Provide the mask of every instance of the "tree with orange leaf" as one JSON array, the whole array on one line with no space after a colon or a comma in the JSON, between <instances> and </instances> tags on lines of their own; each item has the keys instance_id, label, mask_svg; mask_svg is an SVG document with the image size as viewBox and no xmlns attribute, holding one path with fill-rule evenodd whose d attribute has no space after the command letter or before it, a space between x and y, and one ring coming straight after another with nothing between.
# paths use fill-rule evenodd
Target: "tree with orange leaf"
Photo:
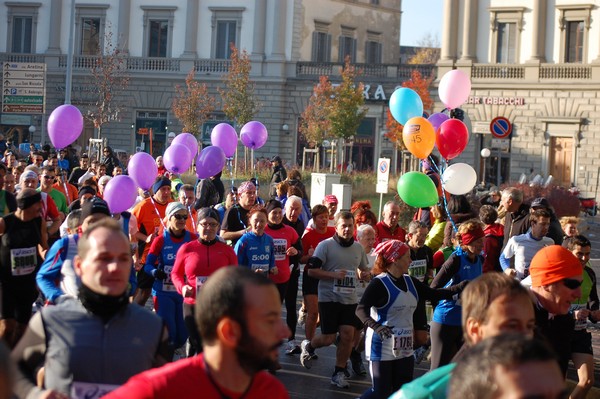
<instances>
[{"instance_id":1,"label":"tree with orange leaf","mask_svg":"<svg viewBox=\"0 0 600 399\"><path fill-rule=\"evenodd\" d=\"M213 97L208 94L208 90L206 84L202 84L194 80L195 72L193 68L188 74L185 81L187 86L184 88L179 85L176 86L177 96L173 99L172 110L175 116L183 125L183 130L197 136L200 131L202 125L207 119L210 114L214 109L214 105L215 101Z\"/></svg>"},{"instance_id":2,"label":"tree with orange leaf","mask_svg":"<svg viewBox=\"0 0 600 399\"><path fill-rule=\"evenodd\" d=\"M300 125L300 132L304 138L310 145L315 146L320 145L326 138L332 138L330 131L330 124L329 116L332 104L333 88L328 76L320 76L319 83L313 87L313 94L310 98L307 106L302 114L302 119Z\"/></svg>"}]
</instances>

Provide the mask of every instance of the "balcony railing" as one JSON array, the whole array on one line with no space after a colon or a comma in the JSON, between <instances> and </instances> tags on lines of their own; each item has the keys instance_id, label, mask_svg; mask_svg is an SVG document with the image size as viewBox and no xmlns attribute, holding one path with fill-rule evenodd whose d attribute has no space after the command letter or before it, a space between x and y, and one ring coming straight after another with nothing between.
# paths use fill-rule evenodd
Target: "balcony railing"
<instances>
[{"instance_id":1,"label":"balcony railing","mask_svg":"<svg viewBox=\"0 0 600 399\"><path fill-rule=\"evenodd\" d=\"M525 70L524 66L508 64L477 64L472 66L471 77L475 79L525 79Z\"/></svg>"},{"instance_id":2,"label":"balcony railing","mask_svg":"<svg viewBox=\"0 0 600 399\"><path fill-rule=\"evenodd\" d=\"M435 75L436 69L436 65L416 65L374 64L355 63L353 65L361 72L360 76L368 78L378 78L383 79L387 78L397 80L406 80L411 78L413 70L418 70L424 76ZM315 77L323 75L331 76L334 75L339 75L340 68L344 65L343 63L323 62L298 62L296 65L296 75L299 77Z\"/></svg>"},{"instance_id":3,"label":"balcony railing","mask_svg":"<svg viewBox=\"0 0 600 399\"><path fill-rule=\"evenodd\" d=\"M211 75L212 74L224 74L228 72L231 64L231 60L217 59L202 59L194 61L194 66L195 71L201 74Z\"/></svg>"},{"instance_id":4,"label":"balcony railing","mask_svg":"<svg viewBox=\"0 0 600 399\"><path fill-rule=\"evenodd\" d=\"M592 78L592 68L590 65L562 64L542 64L540 68L540 73L539 75L540 79L568 79L579 80L581 79L586 80Z\"/></svg>"}]
</instances>

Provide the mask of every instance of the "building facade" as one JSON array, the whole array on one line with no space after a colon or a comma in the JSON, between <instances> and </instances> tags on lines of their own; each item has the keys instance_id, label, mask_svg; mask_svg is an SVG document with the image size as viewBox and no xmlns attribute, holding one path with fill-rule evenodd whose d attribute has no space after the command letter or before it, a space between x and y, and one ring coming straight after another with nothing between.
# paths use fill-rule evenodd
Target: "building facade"
<instances>
[{"instance_id":1,"label":"building facade","mask_svg":"<svg viewBox=\"0 0 600 399\"><path fill-rule=\"evenodd\" d=\"M438 66L438 77L452 69L461 69L471 77L472 86L471 97L463 107L471 121L472 131L469 145L459 160L471 164L480 172L486 171L485 181L497 184L517 181L521 175L540 174L543 178L553 177L553 182L568 188L572 183L581 190L582 196L591 197L597 195L600 166L600 160L597 154L600 147L600 1L551 0L445 0L441 56ZM508 131L499 124L497 117L506 118L513 127L509 138L501 137ZM491 149L491 156L483 159L480 154L483 148ZM494 120L496 129L492 136L490 126Z\"/></svg>"},{"instance_id":2,"label":"building facade","mask_svg":"<svg viewBox=\"0 0 600 399\"><path fill-rule=\"evenodd\" d=\"M304 143L298 133L299 118L321 74L329 75L333 82L339 79L339 69L346 54L362 70L368 114L348 152L360 169L373 168L378 156L398 156L393 147L382 135L385 122L387 100L396 87L410 76L411 67L399 66L401 0L174 0L167 2L155 0L39 0L35 1L7 1L0 4L0 19L8 22L0 31L0 58L4 67L10 62L45 63L45 112L28 114L21 109L9 108L0 117L2 132L18 141L48 142L45 125L52 110L65 102L70 31L73 26L73 57L71 103L84 111L98 100L89 67L97 61L97 48L113 45L126 55L124 66L129 77L127 92L115 94L123 107L117 118L102 126L101 134L112 147L129 151L150 151L150 135L153 155L162 155L169 131L181 132L181 125L171 111L176 85L183 85L188 72L194 69L196 80L207 84L210 94L216 97L215 111L198 136L203 143L209 142L211 128L225 119L217 89L223 86L223 78L229 69L230 43L249 54L252 65L251 78L256 86L255 94L262 106L256 118L265 124L269 132L269 141L254 155L269 157L278 154L291 164L299 163ZM99 132L87 121L86 128L76 143L84 148Z\"/></svg>"}]
</instances>

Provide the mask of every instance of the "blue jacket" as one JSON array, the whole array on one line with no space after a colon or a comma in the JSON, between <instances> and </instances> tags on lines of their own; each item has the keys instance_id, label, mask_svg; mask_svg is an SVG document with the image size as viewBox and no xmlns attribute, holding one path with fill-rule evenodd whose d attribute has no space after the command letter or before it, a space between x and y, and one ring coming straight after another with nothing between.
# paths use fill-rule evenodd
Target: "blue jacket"
<instances>
[{"instance_id":1,"label":"blue jacket","mask_svg":"<svg viewBox=\"0 0 600 399\"><path fill-rule=\"evenodd\" d=\"M269 235L265 234L259 237L254 232L248 232L241 237L236 244L235 249L238 259L238 263L243 266L249 267L253 270L261 270L265 273L268 273L275 265L275 261L273 239Z\"/></svg>"}]
</instances>

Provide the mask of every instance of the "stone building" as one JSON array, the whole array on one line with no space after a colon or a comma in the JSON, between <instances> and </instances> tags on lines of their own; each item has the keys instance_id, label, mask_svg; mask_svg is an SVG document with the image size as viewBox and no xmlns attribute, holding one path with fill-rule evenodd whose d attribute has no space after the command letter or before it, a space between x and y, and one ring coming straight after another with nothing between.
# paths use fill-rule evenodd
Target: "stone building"
<instances>
[{"instance_id":1,"label":"stone building","mask_svg":"<svg viewBox=\"0 0 600 399\"><path fill-rule=\"evenodd\" d=\"M167 133L181 131L181 125L170 111L176 84L182 84L189 71L194 70L198 81L205 83L216 100L216 110L203 128L199 138L204 143L209 142L211 128L225 118L217 91L229 66L230 42L249 53L252 64L251 78L256 85L256 94L262 106L256 118L265 124L269 132L269 141L254 155L269 157L278 153L289 164L299 163L304 144L298 134L299 118L320 75L327 74L335 83L345 54L364 72L360 80L365 84L368 113L352 146L345 149L360 169L372 168L379 155L398 156L382 136L387 100L397 85L410 76L410 69L399 65L401 0L173 0L168 2L153 0L76 0L73 6L70 0L5 1L0 4L0 19L8 22L0 31L0 59L5 66L8 62L45 63L45 112L26 114L23 108L9 107L0 120L3 132L25 140L48 142L45 126L48 116L65 98L70 26L73 26L73 62L71 102L82 109L98 100L93 91L96 84L90 77L90 66L96 62L98 45L106 47L108 38L126 55L125 67L131 81L127 92L119 94L117 100L125 105L117 118L102 127L101 133L110 146L132 152L141 150L149 151L149 132L153 139L152 155L161 155L167 142ZM88 121L77 144L85 148L89 139L99 134Z\"/></svg>"},{"instance_id":2,"label":"stone building","mask_svg":"<svg viewBox=\"0 0 600 399\"><path fill-rule=\"evenodd\" d=\"M469 145L459 160L473 165L481 173L486 162L486 181L495 184L518 180L521 174L539 174L546 178L552 174L554 182L566 187L573 183L580 188L583 196L594 196L598 189L600 134L600 1L546 0L445 0L441 56L438 66L438 77L456 67L471 76L472 90L468 103L463 106L471 121L472 133ZM510 138L502 138L507 129L496 119L496 137L490 133L490 124L498 117L506 118L513 127ZM491 157L483 159L480 155L483 148L491 149ZM437 104L436 108L443 109L443 104Z\"/></svg>"}]
</instances>

